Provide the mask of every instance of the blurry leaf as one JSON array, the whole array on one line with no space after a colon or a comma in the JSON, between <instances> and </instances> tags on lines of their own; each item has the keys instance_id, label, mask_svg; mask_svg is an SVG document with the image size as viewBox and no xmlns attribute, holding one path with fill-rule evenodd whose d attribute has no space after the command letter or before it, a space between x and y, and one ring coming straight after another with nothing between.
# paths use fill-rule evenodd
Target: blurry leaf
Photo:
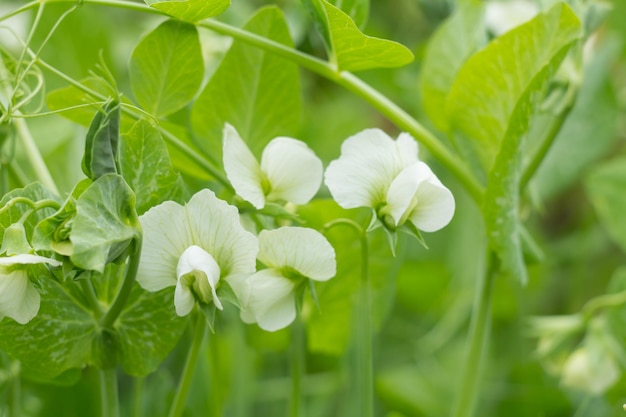
<instances>
[{"instance_id":1,"label":"blurry leaf","mask_svg":"<svg viewBox=\"0 0 626 417\"><path fill-rule=\"evenodd\" d=\"M215 73L194 104L192 111L192 126L198 138L197 145L207 154L221 161L222 133L225 121L233 125L255 153L259 154L261 150L274 136L294 134L299 124L301 108L301 99L299 75L297 65L255 47L235 41ZM287 25L281 11L273 6L261 10L244 26L247 30L288 46L293 46Z\"/></svg>"},{"instance_id":2,"label":"blurry leaf","mask_svg":"<svg viewBox=\"0 0 626 417\"><path fill-rule=\"evenodd\" d=\"M581 26L579 20L565 3L559 2L547 12L493 40L487 47L470 57L461 68L449 94L447 102L447 113L453 130L462 135L462 139L467 142L461 144L469 146L472 159L477 159L481 166L487 170L492 166L507 133L511 119L515 119L514 112L519 111L519 103L531 99L535 102L543 89L544 83L550 78L569 49L580 38Z\"/></svg>"},{"instance_id":3,"label":"blurry leaf","mask_svg":"<svg viewBox=\"0 0 626 417\"><path fill-rule=\"evenodd\" d=\"M444 305L443 301L448 293L447 289L450 281L450 274L444 262L440 261L426 261L406 260L402 264L398 272L397 279L396 298L398 305L410 312L419 315L443 313L441 309Z\"/></svg>"},{"instance_id":4,"label":"blurry leaf","mask_svg":"<svg viewBox=\"0 0 626 417\"><path fill-rule=\"evenodd\" d=\"M163 23L141 40L133 52L130 64L129 73L133 92L139 104L151 114L157 117L162 117L175 112L188 104L195 95L201 84L204 72L202 54L197 30L195 26L180 21L168 20Z\"/></svg>"},{"instance_id":5,"label":"blurry leaf","mask_svg":"<svg viewBox=\"0 0 626 417\"><path fill-rule=\"evenodd\" d=\"M182 202L186 189L181 177L172 167L166 146L158 130L146 120L139 120L129 132L123 135L120 147L120 159L121 173L125 180L134 192L136 197L136 206L137 212L140 216L151 207L167 200Z\"/></svg>"},{"instance_id":6,"label":"blurry leaf","mask_svg":"<svg viewBox=\"0 0 626 417\"><path fill-rule=\"evenodd\" d=\"M71 260L77 267L87 270L103 272L106 263L114 260L121 255L138 232L137 228L138 220L135 210L135 198L133 193L121 176L114 174L108 174L99 178L84 191L78 199L76 205L76 215L74 219L70 236L73 246Z\"/></svg>"},{"instance_id":7,"label":"blurry leaf","mask_svg":"<svg viewBox=\"0 0 626 417\"><path fill-rule=\"evenodd\" d=\"M117 173L117 158L119 138L120 105L118 101L114 100L107 103L103 109L97 111L89 127L86 137L86 141L85 150L82 161L82 169L84 174L89 178L94 180L106 174L112 174Z\"/></svg>"},{"instance_id":8,"label":"blurry leaf","mask_svg":"<svg viewBox=\"0 0 626 417\"><path fill-rule=\"evenodd\" d=\"M586 191L602 224L615 243L619 245L622 250L626 251L626 216L624 215L626 207L626 157L622 156L603 164L591 172L585 180Z\"/></svg>"},{"instance_id":9,"label":"blurry leaf","mask_svg":"<svg viewBox=\"0 0 626 417\"><path fill-rule=\"evenodd\" d=\"M337 66L337 71L359 71L376 68L391 68L404 66L413 60L413 55L410 50L403 45L393 41L368 36L362 33L348 14L341 9L323 0L304 0L307 6L313 15L318 29L324 38L328 49L330 61Z\"/></svg>"},{"instance_id":10,"label":"blurry leaf","mask_svg":"<svg viewBox=\"0 0 626 417\"><path fill-rule=\"evenodd\" d=\"M439 27L430 40L426 49L420 77L420 84L424 109L430 119L437 128L443 131L448 131L448 118L445 111L446 100L459 70L463 64L486 40L485 30L483 25L484 15L484 5L471 1L459 4L457 9L453 15Z\"/></svg>"},{"instance_id":11,"label":"blurry leaf","mask_svg":"<svg viewBox=\"0 0 626 417\"><path fill-rule=\"evenodd\" d=\"M178 19L187 21L194 22L221 14L230 6L230 0L175 0L169 1L149 0L145 0L147 4Z\"/></svg>"},{"instance_id":12,"label":"blurry leaf","mask_svg":"<svg viewBox=\"0 0 626 417\"><path fill-rule=\"evenodd\" d=\"M617 138L616 134L618 109L617 102L611 81L610 73L619 53L620 43L618 39L606 38L604 44L594 52L593 58L585 70L583 80L578 93L575 105L532 181L531 186L538 193L540 198L544 200L572 185L592 163L608 153Z\"/></svg>"},{"instance_id":13,"label":"blurry leaf","mask_svg":"<svg viewBox=\"0 0 626 417\"><path fill-rule=\"evenodd\" d=\"M12 320L5 319L0 322L0 348L22 362L23 366L43 380L51 379L69 369L76 367L80 368L88 363L91 352L91 340L96 331L96 323L92 315L81 306L55 281L47 277L42 276L39 280L39 291L41 295L40 309L36 317L25 325L18 324Z\"/></svg>"}]
</instances>

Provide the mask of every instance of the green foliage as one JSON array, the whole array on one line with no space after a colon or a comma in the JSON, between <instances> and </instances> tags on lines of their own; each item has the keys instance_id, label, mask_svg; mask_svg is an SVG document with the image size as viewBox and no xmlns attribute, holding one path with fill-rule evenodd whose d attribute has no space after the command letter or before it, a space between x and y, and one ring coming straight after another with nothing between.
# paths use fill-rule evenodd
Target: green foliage
<instances>
[{"instance_id":1,"label":"green foliage","mask_svg":"<svg viewBox=\"0 0 626 417\"><path fill-rule=\"evenodd\" d=\"M332 0L329 2L344 11L355 22L358 27L363 28L366 24L368 19L370 7L370 0Z\"/></svg>"},{"instance_id":2,"label":"green foliage","mask_svg":"<svg viewBox=\"0 0 626 417\"><path fill-rule=\"evenodd\" d=\"M376 68L391 68L404 66L413 60L413 55L408 48L396 42L368 36L362 33L348 14L341 9L324 0L304 0L315 19L318 29L324 38L327 48L330 62L336 66L337 71L359 71Z\"/></svg>"},{"instance_id":3,"label":"green foliage","mask_svg":"<svg viewBox=\"0 0 626 417\"><path fill-rule=\"evenodd\" d=\"M182 203L186 194L186 188L182 179L172 166L166 146L158 130L146 120L139 120L128 133L123 134L120 146L120 160L121 174L136 196L136 211L140 215L150 208L164 201L171 200Z\"/></svg>"},{"instance_id":4,"label":"green foliage","mask_svg":"<svg viewBox=\"0 0 626 417\"><path fill-rule=\"evenodd\" d=\"M212 77L194 104L192 111L192 127L198 138L197 145L203 152L220 160L223 127L226 122L232 124L255 153L259 154L261 149L274 137L281 135L286 136L295 134L300 118L301 104L300 83L298 69L296 65L260 49L235 41ZM288 46L293 45L283 14L279 9L271 7L262 9L246 24L245 29Z\"/></svg>"},{"instance_id":5,"label":"green foliage","mask_svg":"<svg viewBox=\"0 0 626 417\"><path fill-rule=\"evenodd\" d=\"M191 22L195 22L204 19L221 14L230 6L230 0L174 0L170 1L152 0L145 0L147 4L178 19Z\"/></svg>"},{"instance_id":6,"label":"green foliage","mask_svg":"<svg viewBox=\"0 0 626 417\"><path fill-rule=\"evenodd\" d=\"M85 150L82 162L82 169L84 174L90 179L95 180L104 175L118 172L117 156L120 130L119 126L120 116L120 104L116 99L106 104L102 111L98 111L93 119L87 132Z\"/></svg>"},{"instance_id":7,"label":"green foliage","mask_svg":"<svg viewBox=\"0 0 626 417\"><path fill-rule=\"evenodd\" d=\"M20 189L15 189L4 195L0 201L0 208L4 207L12 199L18 197L22 197L34 202L49 199L58 201L58 197L41 185L38 181ZM3 236L5 230L12 224L20 221L22 217L31 207L24 203L17 203L8 208L4 209L0 214L0 230ZM47 208L32 213L24 222L24 225L27 237L30 240L35 227L40 220L53 213L53 209Z\"/></svg>"},{"instance_id":8,"label":"green foliage","mask_svg":"<svg viewBox=\"0 0 626 417\"><path fill-rule=\"evenodd\" d=\"M129 71L133 92L138 103L151 114L157 117L166 116L179 110L191 101L200 87L203 77L203 64L201 48L196 27L180 21L168 20L163 23L141 40L133 52L130 64Z\"/></svg>"}]
</instances>

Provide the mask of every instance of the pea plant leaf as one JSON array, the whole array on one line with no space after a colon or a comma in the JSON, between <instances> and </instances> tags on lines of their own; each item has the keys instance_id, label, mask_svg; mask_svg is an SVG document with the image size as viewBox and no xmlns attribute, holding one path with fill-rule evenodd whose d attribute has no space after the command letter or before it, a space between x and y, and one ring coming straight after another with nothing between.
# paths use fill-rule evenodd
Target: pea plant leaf
<instances>
[{"instance_id":1,"label":"pea plant leaf","mask_svg":"<svg viewBox=\"0 0 626 417\"><path fill-rule=\"evenodd\" d=\"M82 162L82 169L84 174L89 178L94 180L105 174L117 172L117 158L119 138L120 104L118 101L114 100L106 104L104 108L97 112L91 123L86 136L86 141L85 150Z\"/></svg>"},{"instance_id":2,"label":"pea plant leaf","mask_svg":"<svg viewBox=\"0 0 626 417\"><path fill-rule=\"evenodd\" d=\"M317 27L325 41L329 55L329 59L336 67L337 71L359 71L376 68L392 68L404 66L413 60L413 53L402 44L392 41L368 36L361 32L351 17L338 7L324 0L305 0L305 4L311 12L315 20Z\"/></svg>"},{"instance_id":3,"label":"pea plant leaf","mask_svg":"<svg viewBox=\"0 0 626 417\"><path fill-rule=\"evenodd\" d=\"M173 0L169 1L151 0L145 0L146 4L172 16L178 19L190 22L194 22L221 14L230 6L230 0Z\"/></svg>"},{"instance_id":4,"label":"pea plant leaf","mask_svg":"<svg viewBox=\"0 0 626 417\"><path fill-rule=\"evenodd\" d=\"M39 312L35 318L25 325L21 325L12 320L3 319L0 323L0 348L12 356L18 359L27 370L36 371L37 378L44 380L52 379L68 369L82 367L89 362L91 351L91 343L97 324L92 316L85 308L78 304L58 282L45 276L37 277L41 301Z\"/></svg>"},{"instance_id":5,"label":"pea plant leaf","mask_svg":"<svg viewBox=\"0 0 626 417\"><path fill-rule=\"evenodd\" d=\"M132 89L138 103L151 114L157 117L166 116L179 110L191 101L200 87L204 71L202 55L197 29L194 25L179 21L169 20L164 22L140 41L133 52L131 58L129 71Z\"/></svg>"},{"instance_id":6,"label":"pea plant leaf","mask_svg":"<svg viewBox=\"0 0 626 417\"><path fill-rule=\"evenodd\" d=\"M146 120L139 120L130 131L122 135L120 147L120 160L121 174L134 192L136 197L136 211L140 216L151 207L167 200L182 201L186 193L185 185L181 177L172 166L166 146L158 130Z\"/></svg>"},{"instance_id":7,"label":"pea plant leaf","mask_svg":"<svg viewBox=\"0 0 626 417\"><path fill-rule=\"evenodd\" d=\"M59 201L58 197L38 182L36 182L19 189L15 189L4 195L0 201L0 208L4 207L8 201L16 197L23 197L35 202L48 199ZM4 231L12 224L18 222L21 218L31 207L23 203L18 203L5 210L0 213L0 237L4 235ZM54 209L46 208L37 211L31 214L24 223L24 227L26 232L27 237L30 241L34 229L38 222L54 213Z\"/></svg>"},{"instance_id":8,"label":"pea plant leaf","mask_svg":"<svg viewBox=\"0 0 626 417\"><path fill-rule=\"evenodd\" d=\"M549 79L554 67L558 65L574 42L580 37L581 25L578 19L568 6L560 1L547 12L493 40L487 47L470 57L461 68L448 96L446 107L447 115L454 133L460 135L459 139L469 146L471 151L482 167L488 172L494 161L522 96L526 95L528 99L535 98L528 86L542 87L543 83L535 81ZM539 93L541 89L533 91Z\"/></svg>"},{"instance_id":9,"label":"pea plant leaf","mask_svg":"<svg viewBox=\"0 0 626 417\"><path fill-rule=\"evenodd\" d=\"M236 41L235 40L220 65L194 104L191 117L193 129L197 137L197 146L206 153L221 160L222 132L226 121L234 126L254 152L258 153L273 137L294 135L298 127L302 105L299 74L297 65L257 48ZM277 7L268 7L262 9L245 25L245 29L288 46L293 46L287 25L282 13Z\"/></svg>"},{"instance_id":10,"label":"pea plant leaf","mask_svg":"<svg viewBox=\"0 0 626 417\"><path fill-rule=\"evenodd\" d=\"M81 194L76 203L76 215L73 221L70 237L73 247L71 257L72 263L82 269L103 272L106 263L116 260L123 253L137 233L138 219L135 210L135 198L132 191L121 176L116 174L106 174L95 181Z\"/></svg>"},{"instance_id":11,"label":"pea plant leaf","mask_svg":"<svg viewBox=\"0 0 626 417\"><path fill-rule=\"evenodd\" d=\"M585 184L586 191L597 214L603 226L615 243L619 245L622 250L626 251L626 217L624 217L624 207L626 207L626 195L624 192L626 185L626 157L620 157L603 164L595 169L586 177Z\"/></svg>"},{"instance_id":12,"label":"pea plant leaf","mask_svg":"<svg viewBox=\"0 0 626 417\"><path fill-rule=\"evenodd\" d=\"M566 4L558 3L548 11L491 43L487 48L473 56L462 68L449 99L452 106L461 112L461 105L466 115L453 113L453 121L484 150L491 149L482 154L484 164L491 166L491 152L496 149L495 160L489 172L487 191L482 205L490 248L498 255L501 262L501 269L524 283L527 279L519 232L520 225L518 216L520 168L523 149L523 138L529 128L534 106L539 102L549 81L555 73L571 47L579 39L581 26L578 19ZM477 120L484 120L483 130L477 129ZM478 96L489 101L482 103L476 102ZM473 87L466 83L473 79ZM487 108L492 115L487 117Z\"/></svg>"},{"instance_id":13,"label":"pea plant leaf","mask_svg":"<svg viewBox=\"0 0 626 417\"><path fill-rule=\"evenodd\" d=\"M420 86L424 110L435 126L442 131L448 131L448 118L445 111L446 101L458 72L466 60L486 42L486 35L483 23L484 15L484 5L471 1L460 3L453 15L440 26L430 39L425 52L420 78Z\"/></svg>"},{"instance_id":14,"label":"pea plant leaf","mask_svg":"<svg viewBox=\"0 0 626 417\"><path fill-rule=\"evenodd\" d=\"M369 16L370 4L370 0L331 0L329 2L344 11L355 23L359 28L363 28L367 21Z\"/></svg>"}]
</instances>

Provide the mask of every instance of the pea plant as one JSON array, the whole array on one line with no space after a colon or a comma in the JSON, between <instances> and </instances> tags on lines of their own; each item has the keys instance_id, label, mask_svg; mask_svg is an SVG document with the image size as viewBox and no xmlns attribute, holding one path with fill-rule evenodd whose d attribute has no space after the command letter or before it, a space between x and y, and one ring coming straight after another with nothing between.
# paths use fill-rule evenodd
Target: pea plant
<instances>
[{"instance_id":1,"label":"pea plant","mask_svg":"<svg viewBox=\"0 0 626 417\"><path fill-rule=\"evenodd\" d=\"M626 156L624 152L626 93L626 11L621 1L571 0L450 1L288 0L274 2L215 0L4 0L0 10L0 416L235 416L388 416L623 416L626 358Z\"/></svg>"}]
</instances>

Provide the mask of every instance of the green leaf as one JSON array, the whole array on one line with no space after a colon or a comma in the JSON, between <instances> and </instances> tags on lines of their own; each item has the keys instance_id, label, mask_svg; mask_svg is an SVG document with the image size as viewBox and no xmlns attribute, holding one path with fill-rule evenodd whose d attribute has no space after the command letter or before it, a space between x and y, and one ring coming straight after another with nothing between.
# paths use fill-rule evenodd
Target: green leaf
<instances>
[{"instance_id":1,"label":"green leaf","mask_svg":"<svg viewBox=\"0 0 626 417\"><path fill-rule=\"evenodd\" d=\"M120 160L121 174L134 192L136 197L136 206L137 212L140 216L151 207L167 200L172 200L182 203L186 194L185 184L179 174L173 169L166 146L157 128L145 120L139 120L128 133L122 135L122 139L120 147Z\"/></svg>"},{"instance_id":2,"label":"green leaf","mask_svg":"<svg viewBox=\"0 0 626 417\"><path fill-rule=\"evenodd\" d=\"M106 174L117 173L117 158L119 138L120 105L118 101L114 100L107 103L103 109L97 112L91 123L86 136L86 140L85 151L82 162L82 169L84 174L89 178L94 180Z\"/></svg>"},{"instance_id":3,"label":"green leaf","mask_svg":"<svg viewBox=\"0 0 626 417\"><path fill-rule=\"evenodd\" d=\"M50 199L59 201L58 197L39 183L35 182L23 188L13 190L3 196L0 202L0 208L4 207L8 201L16 197L23 197L35 202L42 200ZM29 205L22 203L17 203L0 213L0 237L4 236L4 231L14 223L19 222L22 216L30 209ZM54 213L54 210L50 208L45 208L32 213L24 223L27 238L31 240L34 229L38 222Z\"/></svg>"},{"instance_id":4,"label":"green leaf","mask_svg":"<svg viewBox=\"0 0 626 417\"><path fill-rule=\"evenodd\" d=\"M81 306L55 281L43 276L39 281L39 291L41 295L40 309L36 317L25 325L21 325L11 320L5 319L0 322L0 348L21 362L24 367L36 374L39 379L51 379L65 371L71 368L80 368L87 364L91 355L91 347L92 339L96 332L96 323L91 315Z\"/></svg>"},{"instance_id":5,"label":"green leaf","mask_svg":"<svg viewBox=\"0 0 626 417\"><path fill-rule=\"evenodd\" d=\"M240 42L234 41L219 67L194 104L192 111L192 127L198 138L197 145L207 154L221 161L222 133L225 122L231 123L248 143L254 153L258 154L271 139L279 135L294 135L299 125L302 104L298 66L272 54ZM288 46L294 47L282 12L278 8L269 7L260 10L245 26L246 30Z\"/></svg>"},{"instance_id":6,"label":"green leaf","mask_svg":"<svg viewBox=\"0 0 626 417\"><path fill-rule=\"evenodd\" d=\"M194 25L179 21L169 20L164 22L139 42L132 54L129 71L132 89L136 99L141 106L151 114L157 117L166 116L179 110L191 101L200 87L204 72L202 54L197 29Z\"/></svg>"},{"instance_id":7,"label":"green leaf","mask_svg":"<svg viewBox=\"0 0 626 417\"><path fill-rule=\"evenodd\" d=\"M448 118L445 111L446 101L458 72L467 59L486 42L486 36L483 24L484 14L484 8L482 4L471 1L459 4L458 8L453 15L440 26L434 34L428 44L425 53L420 78L420 85L424 110L435 126L442 131L448 131Z\"/></svg>"},{"instance_id":8,"label":"green leaf","mask_svg":"<svg viewBox=\"0 0 626 417\"><path fill-rule=\"evenodd\" d=\"M469 157L476 161L487 171L492 166L520 100L523 95L531 96L529 88L533 82L536 87L544 86L538 79L548 79L569 48L581 37L581 25L577 17L566 4L559 2L547 12L493 40L488 46L468 59L459 72L447 100L446 110L452 129L461 136L460 145L469 147ZM541 89L532 92L541 93Z\"/></svg>"},{"instance_id":9,"label":"green leaf","mask_svg":"<svg viewBox=\"0 0 626 417\"><path fill-rule=\"evenodd\" d=\"M99 178L81 194L76 203L76 215L74 219L70 236L73 246L71 257L72 262L78 267L87 270L103 272L106 264L118 258L125 250L136 235L139 222L135 210L135 198L132 191L121 176L114 174L108 174Z\"/></svg>"},{"instance_id":10,"label":"green leaf","mask_svg":"<svg viewBox=\"0 0 626 417\"><path fill-rule=\"evenodd\" d=\"M341 9L324 0L305 0L316 21L317 27L326 42L330 60L336 67L337 71L359 71L376 68L391 68L400 67L412 62L414 57L411 51L403 45L393 41L368 36L362 33L350 16Z\"/></svg>"},{"instance_id":11,"label":"green leaf","mask_svg":"<svg viewBox=\"0 0 626 417\"><path fill-rule=\"evenodd\" d=\"M169 1L149 0L145 0L148 5L155 8L176 18L185 21L194 22L221 14L230 6L230 0L175 0Z\"/></svg>"},{"instance_id":12,"label":"green leaf","mask_svg":"<svg viewBox=\"0 0 626 417\"><path fill-rule=\"evenodd\" d=\"M328 1L342 10L355 22L358 27L363 28L367 21L369 16L370 2L369 0L332 0Z\"/></svg>"},{"instance_id":13,"label":"green leaf","mask_svg":"<svg viewBox=\"0 0 626 417\"><path fill-rule=\"evenodd\" d=\"M534 109L546 87L570 48L578 38L580 31L580 22L565 4L559 3L547 12L503 36L502 43L509 47L503 50L496 40L482 52L475 55L461 71L461 83L468 79L478 80L478 73L470 74L469 70L483 74L483 85L475 85L476 96L470 96L468 91L458 95L458 99L464 99L469 105L486 90L496 94L496 98L481 109L467 108L465 112L479 118L482 110L491 107L497 117L491 119L492 124L484 127L494 135L499 134L500 124L504 122L505 130L501 139L495 143L492 136L484 146L500 146L489 176L483 209L490 248L497 254L501 262L501 269L523 283L528 281L522 251L518 210L519 202L519 187L523 138L528 130ZM524 68L524 72L516 71L498 76L488 72L502 64L502 71ZM497 94L498 87L510 86L509 91L521 93L511 98L508 94ZM508 120L493 121L509 113L504 113L510 104L514 104ZM487 68L474 67L481 61ZM495 63L483 62L485 58L492 59ZM471 130L476 126L466 125ZM544 64L539 67L535 61Z\"/></svg>"},{"instance_id":14,"label":"green leaf","mask_svg":"<svg viewBox=\"0 0 626 417\"><path fill-rule=\"evenodd\" d=\"M626 170L626 157L620 155L620 157L603 164L591 172L587 177L585 181L585 189L602 224L612 239L616 243L626 252L626 218L623 213L626 207Z\"/></svg>"}]
</instances>

